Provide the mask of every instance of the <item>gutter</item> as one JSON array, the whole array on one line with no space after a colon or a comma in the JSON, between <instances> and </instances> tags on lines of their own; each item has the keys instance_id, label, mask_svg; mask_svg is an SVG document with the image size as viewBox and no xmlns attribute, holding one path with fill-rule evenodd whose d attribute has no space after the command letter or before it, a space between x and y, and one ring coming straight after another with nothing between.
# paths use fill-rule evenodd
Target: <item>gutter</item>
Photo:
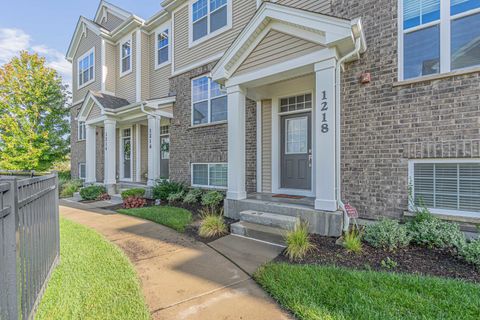
<instances>
[{"instance_id":1,"label":"gutter","mask_svg":"<svg viewBox=\"0 0 480 320\"><path fill-rule=\"evenodd\" d=\"M356 28L357 37L353 29L352 33L355 39L355 48L349 53L340 58L336 66L335 88L336 96L335 102L336 106L336 113L335 117L336 121L336 134L335 138L336 142L336 153L335 157L336 161L336 191L337 205L343 212L344 219L343 220L343 232L348 232L350 223L350 219L345 209L345 205L341 199L341 172L340 168L341 164L341 132L340 128L341 122L341 95L340 93L341 69L346 61L354 56L359 56L362 50L366 51L366 42L363 33L360 19L356 19L352 25L352 29Z\"/></svg>"}]
</instances>

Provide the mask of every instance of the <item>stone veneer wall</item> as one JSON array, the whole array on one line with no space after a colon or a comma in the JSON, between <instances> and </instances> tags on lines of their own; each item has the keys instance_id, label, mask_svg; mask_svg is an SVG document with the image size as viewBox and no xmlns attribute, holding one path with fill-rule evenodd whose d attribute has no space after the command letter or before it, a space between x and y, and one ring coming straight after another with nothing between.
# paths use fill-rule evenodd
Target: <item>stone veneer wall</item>
<instances>
[{"instance_id":1,"label":"stone veneer wall","mask_svg":"<svg viewBox=\"0 0 480 320\"><path fill-rule=\"evenodd\" d=\"M435 80L402 85L397 84L397 0L361 0L354 2L347 0L332 0L332 15L349 18L362 17L368 48L359 61L347 65L342 81L342 145L343 199L358 208L362 217L390 216L399 218L407 208L408 200L408 160L422 158L480 158L480 114L479 103L480 81L478 72ZM372 78L371 83L363 85L358 82L362 72L371 72Z\"/></svg>"},{"instance_id":2,"label":"stone veneer wall","mask_svg":"<svg viewBox=\"0 0 480 320\"><path fill-rule=\"evenodd\" d=\"M211 71L215 63L210 64L197 68L177 76L170 79L170 95L176 95L176 103L173 109L173 118L171 122L170 135L170 179L184 182L190 186L191 180L191 163L213 163L217 162L224 163L228 162L227 155L227 147L228 141L227 124L225 123L196 127L191 127L191 79L206 74ZM247 100L247 118L246 123L248 135L246 139L247 147L247 192L253 192L256 188L256 135L255 131L256 125L256 103L251 100Z\"/></svg>"}]
</instances>

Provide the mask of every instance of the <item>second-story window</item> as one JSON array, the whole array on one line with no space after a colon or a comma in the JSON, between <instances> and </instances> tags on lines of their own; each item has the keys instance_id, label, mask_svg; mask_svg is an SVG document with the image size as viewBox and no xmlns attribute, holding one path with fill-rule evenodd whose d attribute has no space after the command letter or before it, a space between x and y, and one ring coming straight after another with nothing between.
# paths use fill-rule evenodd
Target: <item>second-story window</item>
<instances>
[{"instance_id":1,"label":"second-story window","mask_svg":"<svg viewBox=\"0 0 480 320\"><path fill-rule=\"evenodd\" d=\"M228 8L230 0L198 0L192 3L191 10L192 36L193 42L198 40L227 26L230 18L229 15Z\"/></svg>"},{"instance_id":2,"label":"second-story window","mask_svg":"<svg viewBox=\"0 0 480 320\"><path fill-rule=\"evenodd\" d=\"M132 42L131 38L121 42L120 53L120 57L121 61L120 66L120 75L122 76L130 72L132 68L131 58L132 56L132 51L131 53L132 47Z\"/></svg>"},{"instance_id":3,"label":"second-story window","mask_svg":"<svg viewBox=\"0 0 480 320\"><path fill-rule=\"evenodd\" d=\"M95 70L94 61L95 59L94 54L95 56L94 48L93 48L87 52L78 59L78 87L80 88L85 86L89 84L94 81L95 75Z\"/></svg>"},{"instance_id":4,"label":"second-story window","mask_svg":"<svg viewBox=\"0 0 480 320\"><path fill-rule=\"evenodd\" d=\"M157 67L165 64L169 62L170 61L169 52L169 29L164 29L164 30L156 34L156 48L157 52L156 53L157 59L156 64L157 62Z\"/></svg>"},{"instance_id":5,"label":"second-story window","mask_svg":"<svg viewBox=\"0 0 480 320\"><path fill-rule=\"evenodd\" d=\"M413 78L459 70L476 66L480 66L480 44L477 40L480 36L480 1L476 0L399 0L402 7L400 50L400 60L404 64L399 66L400 72L400 80Z\"/></svg>"},{"instance_id":6,"label":"second-story window","mask_svg":"<svg viewBox=\"0 0 480 320\"><path fill-rule=\"evenodd\" d=\"M198 125L219 122L227 120L227 96L224 87L213 81L208 76L203 76L192 80L192 125Z\"/></svg>"}]
</instances>

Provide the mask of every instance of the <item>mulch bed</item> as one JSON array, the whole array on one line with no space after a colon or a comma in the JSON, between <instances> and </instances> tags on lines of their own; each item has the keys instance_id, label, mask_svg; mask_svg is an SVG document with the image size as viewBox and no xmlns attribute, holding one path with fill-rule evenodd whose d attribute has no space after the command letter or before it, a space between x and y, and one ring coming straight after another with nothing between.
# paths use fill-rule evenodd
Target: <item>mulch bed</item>
<instances>
[{"instance_id":1,"label":"mulch bed","mask_svg":"<svg viewBox=\"0 0 480 320\"><path fill-rule=\"evenodd\" d=\"M316 248L303 260L294 263L303 264L334 265L356 269L408 273L444 277L448 278L461 279L473 282L480 283L480 272L472 265L458 259L450 252L446 250L429 249L424 247L412 246L391 252L376 249L364 243L362 252L358 254L353 253L349 253L341 246L336 244L336 238L324 237L312 234L311 239ZM389 269L382 266L382 261L387 259L389 258L398 264L395 268ZM275 259L278 262L290 262L283 253Z\"/></svg>"}]
</instances>

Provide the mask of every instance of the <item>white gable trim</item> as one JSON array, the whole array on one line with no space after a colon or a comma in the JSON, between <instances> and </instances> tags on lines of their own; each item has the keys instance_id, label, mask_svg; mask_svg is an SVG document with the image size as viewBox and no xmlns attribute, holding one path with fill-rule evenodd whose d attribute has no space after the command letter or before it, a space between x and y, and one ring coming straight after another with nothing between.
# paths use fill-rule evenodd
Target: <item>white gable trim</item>
<instances>
[{"instance_id":1,"label":"white gable trim","mask_svg":"<svg viewBox=\"0 0 480 320\"><path fill-rule=\"evenodd\" d=\"M87 29L91 31L98 36L104 35L108 35L108 30L96 25L84 17L80 17L77 23L76 28L68 49L66 57L69 62L72 62L77 50L81 40L86 34Z\"/></svg>"},{"instance_id":2,"label":"white gable trim","mask_svg":"<svg viewBox=\"0 0 480 320\"><path fill-rule=\"evenodd\" d=\"M265 2L261 6L253 18L236 39L219 62L212 71L213 80L222 82L229 79L270 30L276 30L280 32L328 47L332 47L343 41L347 41L353 48L355 36L352 29L352 21L333 17L298 9L272 3ZM360 24L360 19L354 21Z\"/></svg>"},{"instance_id":3,"label":"white gable trim","mask_svg":"<svg viewBox=\"0 0 480 320\"><path fill-rule=\"evenodd\" d=\"M91 92L89 92L83 102L80 110L78 116L78 121L86 121L90 112L93 107L94 103L95 104L101 109L101 115L104 115L105 111L103 107Z\"/></svg>"},{"instance_id":4,"label":"white gable trim","mask_svg":"<svg viewBox=\"0 0 480 320\"><path fill-rule=\"evenodd\" d=\"M94 21L100 23L102 18L107 16L107 12L108 12L118 17L118 18L125 19L132 15L131 13L125 10L106 1L102 0L99 5L97 11L95 15Z\"/></svg>"}]
</instances>

